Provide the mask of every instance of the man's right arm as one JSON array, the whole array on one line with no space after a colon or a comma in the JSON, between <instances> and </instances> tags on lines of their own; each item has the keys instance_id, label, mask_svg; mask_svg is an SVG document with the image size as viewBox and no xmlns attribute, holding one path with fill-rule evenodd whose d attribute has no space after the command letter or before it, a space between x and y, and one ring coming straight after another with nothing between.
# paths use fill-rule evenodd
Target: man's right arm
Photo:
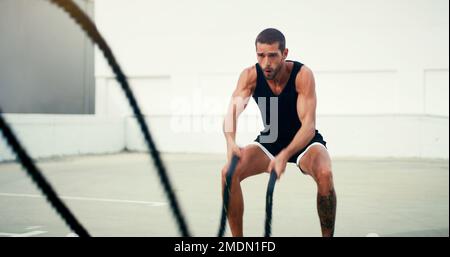
<instances>
[{"instance_id":1,"label":"man's right arm","mask_svg":"<svg viewBox=\"0 0 450 257\"><path fill-rule=\"evenodd\" d=\"M254 66L244 69L240 75L237 85L233 93L223 125L223 129L226 140L227 146L227 156L230 161L232 154L237 154L235 155L240 156L240 152L239 148L235 143L237 123L238 118L240 114L244 111L253 92L256 85L256 70L255 66Z\"/></svg>"}]
</instances>

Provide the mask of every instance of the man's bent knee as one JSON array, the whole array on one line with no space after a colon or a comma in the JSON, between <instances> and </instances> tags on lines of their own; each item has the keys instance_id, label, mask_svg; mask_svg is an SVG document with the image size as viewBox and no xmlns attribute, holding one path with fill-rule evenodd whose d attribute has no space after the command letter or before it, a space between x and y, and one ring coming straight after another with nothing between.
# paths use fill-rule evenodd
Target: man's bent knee
<instances>
[{"instance_id":1,"label":"man's bent knee","mask_svg":"<svg viewBox=\"0 0 450 257\"><path fill-rule=\"evenodd\" d=\"M316 182L320 185L332 185L333 183L333 179L332 170L328 167L318 167L314 173Z\"/></svg>"},{"instance_id":2,"label":"man's bent knee","mask_svg":"<svg viewBox=\"0 0 450 257\"><path fill-rule=\"evenodd\" d=\"M241 176L243 172L243 168L241 163L238 163L233 174L232 180L233 182L236 181L240 182L241 180ZM222 170L222 180L223 182L226 181L227 175L229 171L229 165L225 165Z\"/></svg>"}]
</instances>

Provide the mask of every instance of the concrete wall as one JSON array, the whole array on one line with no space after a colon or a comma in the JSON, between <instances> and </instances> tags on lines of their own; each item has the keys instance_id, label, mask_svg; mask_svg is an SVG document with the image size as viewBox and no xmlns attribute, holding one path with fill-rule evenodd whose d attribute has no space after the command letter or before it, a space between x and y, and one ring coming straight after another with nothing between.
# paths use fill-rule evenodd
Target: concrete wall
<instances>
[{"instance_id":1,"label":"concrete wall","mask_svg":"<svg viewBox=\"0 0 450 257\"><path fill-rule=\"evenodd\" d=\"M94 114L95 83L94 74L94 47L78 26L59 8L51 4L46 0L0 0L0 105L3 111L9 113L81 114ZM80 7L89 14L93 16L93 1L75 0Z\"/></svg>"},{"instance_id":2,"label":"concrete wall","mask_svg":"<svg viewBox=\"0 0 450 257\"><path fill-rule=\"evenodd\" d=\"M218 1L196 0L191 1L107 0L95 0L95 19L99 29L109 43L127 75L146 116L159 149L166 152L225 153L225 144L220 127L230 95L235 86L240 70L256 62L254 40L258 32L267 27L277 27L285 33L290 51L289 58L302 61L315 72L318 101L317 127L324 135L333 156L448 158L448 115L448 59L449 29L448 0L381 0L359 1L355 0L335 1L330 0L302 1ZM144 150L143 141L128 106L101 53L96 51L95 65L96 85L95 116L88 118L76 118L73 126L86 125L105 128L100 133L86 132L84 138L100 144L98 152L125 149ZM254 139L262 124L256 106L252 101L239 123L238 142L243 145ZM48 134L39 141L22 136L28 147L38 156L53 151L40 149L55 136ZM22 134L35 135L33 126L22 126L18 124L33 117L15 116L11 120ZM76 153L81 146L67 145L65 149L55 147L54 154L61 152ZM48 124L54 119L70 123L66 117L38 117ZM114 122L110 133L100 122Z\"/></svg>"},{"instance_id":3,"label":"concrete wall","mask_svg":"<svg viewBox=\"0 0 450 257\"><path fill-rule=\"evenodd\" d=\"M290 51L289 58L302 61L315 71L318 99L318 128L324 135L334 156L428 157L437 158L448 158L448 1L441 0L387 1L380 0L362 1L353 0L339 1L324 0L316 1L279 1L275 4L268 1L142 1L98 0L96 4L96 21L101 31L109 41L127 73L147 116L160 149L171 152L225 152L225 146L220 126L231 93L242 69L255 63L254 40L258 32L267 27L277 27L285 33ZM97 96L97 115L130 117L131 113L111 76L111 72L102 58L96 58ZM243 145L253 140L261 126L256 108L253 103L244 114L239 127L238 142ZM142 140L131 117L127 120L127 149L144 150Z\"/></svg>"},{"instance_id":4,"label":"concrete wall","mask_svg":"<svg viewBox=\"0 0 450 257\"><path fill-rule=\"evenodd\" d=\"M125 144L124 140L125 130L123 119L119 118L101 118L90 115L54 115L6 114L4 116L7 122L11 124L16 135L30 155L34 158L57 157L71 155L87 154L110 153L121 151ZM10 148L3 139L0 142L0 161L12 160L16 158L12 153Z\"/></svg>"}]
</instances>

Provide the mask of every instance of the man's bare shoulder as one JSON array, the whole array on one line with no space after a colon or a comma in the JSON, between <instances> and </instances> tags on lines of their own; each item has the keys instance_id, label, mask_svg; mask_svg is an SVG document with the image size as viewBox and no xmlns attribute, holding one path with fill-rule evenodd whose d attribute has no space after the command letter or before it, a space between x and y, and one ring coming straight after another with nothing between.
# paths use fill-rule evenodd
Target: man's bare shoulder
<instances>
[{"instance_id":1,"label":"man's bare shoulder","mask_svg":"<svg viewBox=\"0 0 450 257\"><path fill-rule=\"evenodd\" d=\"M254 65L251 66L246 68L241 72L240 79L245 85L245 87L249 88L253 88L256 86L257 76L256 66Z\"/></svg>"},{"instance_id":2,"label":"man's bare shoulder","mask_svg":"<svg viewBox=\"0 0 450 257\"><path fill-rule=\"evenodd\" d=\"M296 86L297 92L300 92L307 89L311 87L311 86L314 87L315 83L313 71L307 66L305 65L304 64L301 68L301 69L296 76L295 84Z\"/></svg>"}]
</instances>

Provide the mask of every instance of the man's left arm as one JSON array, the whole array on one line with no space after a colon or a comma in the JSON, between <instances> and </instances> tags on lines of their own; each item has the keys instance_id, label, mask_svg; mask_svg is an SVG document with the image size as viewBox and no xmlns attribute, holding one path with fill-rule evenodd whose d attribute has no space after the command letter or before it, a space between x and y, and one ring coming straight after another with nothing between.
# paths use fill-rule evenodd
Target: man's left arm
<instances>
[{"instance_id":1,"label":"man's left arm","mask_svg":"<svg viewBox=\"0 0 450 257\"><path fill-rule=\"evenodd\" d=\"M269 171L271 171L274 167L279 178L284 171L288 160L293 155L305 147L312 140L315 135L316 105L317 102L315 90L315 82L313 73L307 66L303 66L296 78L295 83L298 94L297 103L297 112L302 125L289 145L278 154L274 160L272 160L269 166Z\"/></svg>"}]
</instances>

